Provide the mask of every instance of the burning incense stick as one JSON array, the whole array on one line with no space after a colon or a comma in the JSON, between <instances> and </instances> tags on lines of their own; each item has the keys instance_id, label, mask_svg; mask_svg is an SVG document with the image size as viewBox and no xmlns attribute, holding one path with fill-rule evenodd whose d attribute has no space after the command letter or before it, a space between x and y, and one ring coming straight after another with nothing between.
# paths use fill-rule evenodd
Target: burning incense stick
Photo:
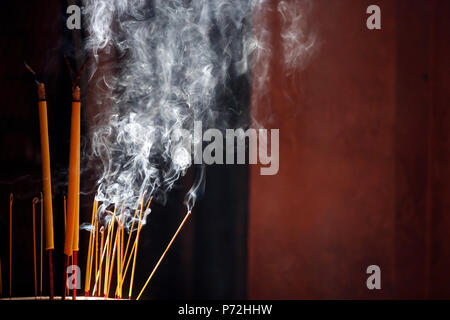
<instances>
[{"instance_id":1,"label":"burning incense stick","mask_svg":"<svg viewBox=\"0 0 450 320\"><path fill-rule=\"evenodd\" d=\"M98 282L99 286L98 289L97 294L100 294L101 292L101 286L102 270L102 266L103 262L106 252L109 241L109 233L105 241L104 240L104 228L103 226L100 230L101 234L101 247L103 247L103 243L105 243L100 259L100 263L98 272L96 276L96 280L94 285L93 292L94 293L96 292L97 284ZM106 266L105 269L106 271Z\"/></svg>"},{"instance_id":2,"label":"burning incense stick","mask_svg":"<svg viewBox=\"0 0 450 320\"><path fill-rule=\"evenodd\" d=\"M122 286L127 274L128 268L132 258L134 257L134 253L136 246L136 240L134 243L131 251L126 264L121 281L121 286Z\"/></svg>"},{"instance_id":3,"label":"burning incense stick","mask_svg":"<svg viewBox=\"0 0 450 320\"><path fill-rule=\"evenodd\" d=\"M4 296L3 295L3 286L2 281L3 283L2 278L2 269L1 264L2 264L1 260L1 256L0 259L0 297Z\"/></svg>"},{"instance_id":4,"label":"burning incense stick","mask_svg":"<svg viewBox=\"0 0 450 320\"><path fill-rule=\"evenodd\" d=\"M44 209L43 200L43 195L41 191L40 198L40 211L41 215L40 220L40 296L42 299L43 287L43 281L42 283L43 275L43 207Z\"/></svg>"},{"instance_id":5,"label":"burning incense stick","mask_svg":"<svg viewBox=\"0 0 450 320\"><path fill-rule=\"evenodd\" d=\"M124 255L124 259L127 255L127 254L130 242L132 235L133 229L139 206L140 201L140 197L139 197L137 202L135 212L132 220L132 224L130 229L129 231L127 243ZM121 267L123 270L123 263Z\"/></svg>"},{"instance_id":6,"label":"burning incense stick","mask_svg":"<svg viewBox=\"0 0 450 320\"><path fill-rule=\"evenodd\" d=\"M36 226L35 217L35 207L39 200L36 196L32 202L32 208L33 228L33 252L34 272L34 286L35 298L37 298L37 268L36 249L36 229L35 224Z\"/></svg>"},{"instance_id":7,"label":"burning incense stick","mask_svg":"<svg viewBox=\"0 0 450 320\"><path fill-rule=\"evenodd\" d=\"M50 153L49 150L48 122L47 115L47 104L45 92L45 87L43 83L37 80L37 76L33 69L25 62L25 66L33 75L38 88L38 106L39 110L40 132L42 167L42 173L43 187L45 202L45 221L46 243L46 251L48 252L49 260L49 271L50 293L50 299L53 299L53 280L52 259L54 247L53 220L51 178Z\"/></svg>"},{"instance_id":8,"label":"burning incense stick","mask_svg":"<svg viewBox=\"0 0 450 320\"><path fill-rule=\"evenodd\" d=\"M44 201L45 212L46 250L54 249L53 224L52 202L51 179L49 144L48 130L47 111L47 105L45 91L45 87L43 83L38 83L38 96L39 100L38 104L39 108L40 128L42 163L42 167L43 187L45 202Z\"/></svg>"},{"instance_id":9,"label":"burning incense stick","mask_svg":"<svg viewBox=\"0 0 450 320\"><path fill-rule=\"evenodd\" d=\"M117 262L117 270L116 274L117 276L116 281L116 285L115 298L118 298L119 296L119 291L121 275L121 270L120 265L121 267L121 260L120 262L121 256L121 239L122 229L119 229L118 242L117 240L118 245Z\"/></svg>"},{"instance_id":10,"label":"burning incense stick","mask_svg":"<svg viewBox=\"0 0 450 320\"><path fill-rule=\"evenodd\" d=\"M12 192L10 195L10 230L9 234L10 238L9 245L9 296L12 297L12 212L13 202L14 198Z\"/></svg>"},{"instance_id":11,"label":"burning incense stick","mask_svg":"<svg viewBox=\"0 0 450 320\"><path fill-rule=\"evenodd\" d=\"M122 277L123 256L124 239L125 225L125 201L123 201L122 208L122 222L121 227L120 248L120 260L118 255L118 278L117 282L118 286L117 291L117 295L120 299L122 296L122 285L121 281Z\"/></svg>"},{"instance_id":12,"label":"burning incense stick","mask_svg":"<svg viewBox=\"0 0 450 320\"><path fill-rule=\"evenodd\" d=\"M139 300L146 287L150 281L160 264L163 259L180 231L191 213L191 211L188 211L186 215L169 243L159 260L148 278L140 292L136 300Z\"/></svg>"},{"instance_id":13,"label":"burning incense stick","mask_svg":"<svg viewBox=\"0 0 450 320\"><path fill-rule=\"evenodd\" d=\"M141 230L142 221L143 207L144 203L144 199L145 193L142 199L141 209L139 219L138 229L135 241L135 248L134 253L133 264L131 274L130 284L129 291L129 299L131 299L133 286L134 275L136 262L138 246L140 232Z\"/></svg>"},{"instance_id":14,"label":"burning incense stick","mask_svg":"<svg viewBox=\"0 0 450 320\"><path fill-rule=\"evenodd\" d=\"M80 157L78 157L77 162L77 182L76 180L77 185L76 190L77 190L76 197L76 208L75 212L73 230L74 228L73 250L73 265L77 267L77 259L79 248L79 216L80 208L79 210L80 202L80 192L79 194L80 186ZM73 287L73 300L76 300L77 290L77 282L78 274L77 276L78 268L75 268L73 275L74 280Z\"/></svg>"},{"instance_id":15,"label":"burning incense stick","mask_svg":"<svg viewBox=\"0 0 450 320\"><path fill-rule=\"evenodd\" d=\"M68 262L70 256L72 256L73 250L74 233L78 231L74 227L76 220L77 201L79 192L78 185L78 174L79 176L78 166L80 154L80 117L81 119L80 90L77 86L73 92L72 112L71 129L70 151L69 172L68 207L67 210L67 221L64 251L66 259L64 274L64 283L66 283Z\"/></svg>"},{"instance_id":16,"label":"burning incense stick","mask_svg":"<svg viewBox=\"0 0 450 320\"><path fill-rule=\"evenodd\" d=\"M67 210L66 200L66 196L64 196L64 209L63 207L64 213L64 233L66 229Z\"/></svg>"},{"instance_id":17,"label":"burning incense stick","mask_svg":"<svg viewBox=\"0 0 450 320\"><path fill-rule=\"evenodd\" d=\"M114 242L114 246L112 251L112 255L110 268L108 274L108 279L107 284L105 297L108 298L109 296L110 287L111 279L114 268L114 262L117 251L117 246L118 240L119 230L117 230Z\"/></svg>"},{"instance_id":18,"label":"burning incense stick","mask_svg":"<svg viewBox=\"0 0 450 320\"><path fill-rule=\"evenodd\" d=\"M88 295L90 289L91 271L92 266L93 250L93 246L94 230L90 230L89 238L88 255L87 255L85 283L85 296L89 296ZM93 208L91 222L91 228L94 227L95 214L96 214L97 201L95 200L94 199Z\"/></svg>"},{"instance_id":19,"label":"burning incense stick","mask_svg":"<svg viewBox=\"0 0 450 320\"><path fill-rule=\"evenodd\" d=\"M122 273L121 280L121 290L124 281L126 277L128 268L132 257L136 247L136 240L133 245L132 249L129 256L125 267L125 271L121 272ZM154 197L151 197L147 205L145 212L148 210L153 198ZM125 261L123 261L122 264L122 268L123 270L124 263ZM126 256L126 254L125 253L124 260L125 260Z\"/></svg>"},{"instance_id":20,"label":"burning incense stick","mask_svg":"<svg viewBox=\"0 0 450 320\"><path fill-rule=\"evenodd\" d=\"M95 219L95 271L94 275L96 275L98 271L98 253L99 249L98 244L98 236L99 232L98 227L98 218L96 214Z\"/></svg>"},{"instance_id":21,"label":"burning incense stick","mask_svg":"<svg viewBox=\"0 0 450 320\"><path fill-rule=\"evenodd\" d=\"M101 292L101 282L102 264L103 258L104 257L100 256L100 262L97 277L98 280L99 278L99 286L96 295L99 296ZM104 243L104 227L101 227L100 231L101 233L101 243L99 248L100 252L103 247ZM97 279L96 282L94 286L94 293L95 291L95 286L97 282Z\"/></svg>"},{"instance_id":22,"label":"burning incense stick","mask_svg":"<svg viewBox=\"0 0 450 320\"><path fill-rule=\"evenodd\" d=\"M66 233L64 249L65 258L64 283L66 282L67 276L67 270L69 258L73 253L78 251L79 227L78 229L77 223L79 223L79 198L80 176L80 137L81 115L80 89L78 85L80 79L86 65L87 60L80 69L76 78L73 78L73 72L67 57L64 57L72 79L72 108L71 127L70 150L69 171L68 206ZM74 298L76 298L76 284L74 287ZM74 254L74 263L76 263L76 257ZM63 300L65 297L65 291L64 289Z\"/></svg>"}]
</instances>

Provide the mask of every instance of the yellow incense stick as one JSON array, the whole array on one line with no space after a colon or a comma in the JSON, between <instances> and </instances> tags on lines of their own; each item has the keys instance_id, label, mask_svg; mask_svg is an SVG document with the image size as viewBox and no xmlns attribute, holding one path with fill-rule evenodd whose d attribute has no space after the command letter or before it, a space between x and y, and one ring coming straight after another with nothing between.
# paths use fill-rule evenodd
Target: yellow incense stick
<instances>
[{"instance_id":1,"label":"yellow incense stick","mask_svg":"<svg viewBox=\"0 0 450 320\"><path fill-rule=\"evenodd\" d=\"M12 212L13 202L14 198L12 192L10 195L10 230L9 234L10 238L9 245L9 289L9 296L12 297Z\"/></svg>"},{"instance_id":2,"label":"yellow incense stick","mask_svg":"<svg viewBox=\"0 0 450 320\"><path fill-rule=\"evenodd\" d=\"M169 243L159 260L148 278L140 292L136 300L139 300L146 287L150 281L160 264L166 254L177 236L191 213L191 211L188 211L186 215Z\"/></svg>"},{"instance_id":3,"label":"yellow incense stick","mask_svg":"<svg viewBox=\"0 0 450 320\"><path fill-rule=\"evenodd\" d=\"M47 112L47 104L45 94L45 88L43 83L38 83L38 92L39 100L38 105L39 109L40 127L41 148L42 164L43 189L45 200L45 221L46 243L46 250L54 249L53 224L52 199L51 182L50 156L49 147L48 127Z\"/></svg>"},{"instance_id":4,"label":"yellow incense stick","mask_svg":"<svg viewBox=\"0 0 450 320\"><path fill-rule=\"evenodd\" d=\"M91 229L89 235L88 255L87 255L85 283L85 292L89 292L90 288L91 272L92 263L93 245L94 230ZM96 210L97 202L98 201L94 200L92 214L91 223L91 227L94 227L94 222Z\"/></svg>"},{"instance_id":5,"label":"yellow incense stick","mask_svg":"<svg viewBox=\"0 0 450 320\"><path fill-rule=\"evenodd\" d=\"M121 286L122 286L127 274L128 268L130 264L131 260L134 256L134 254L133 256L136 246L136 240L134 243L131 251L126 264L125 269L122 276L121 282Z\"/></svg>"},{"instance_id":6,"label":"yellow incense stick","mask_svg":"<svg viewBox=\"0 0 450 320\"><path fill-rule=\"evenodd\" d=\"M89 253L88 253L90 257L89 262L89 275L88 286L88 290L85 290L86 293L88 293L90 289L91 280L92 276L92 271L94 258L95 242L95 228L92 232L92 244L91 244ZM95 218L94 216L93 227L94 229L95 227ZM91 243L91 238L90 241Z\"/></svg>"},{"instance_id":7,"label":"yellow incense stick","mask_svg":"<svg viewBox=\"0 0 450 320\"><path fill-rule=\"evenodd\" d=\"M108 275L107 287L105 296L108 297L109 297L110 286L112 274L114 269L114 262L117 250L117 246L118 240L119 230L117 230L116 235L114 242L114 246L112 251L112 255L110 269Z\"/></svg>"},{"instance_id":8,"label":"yellow incense stick","mask_svg":"<svg viewBox=\"0 0 450 320\"><path fill-rule=\"evenodd\" d=\"M120 259L118 259L118 296L121 296L121 282L122 270L123 250L124 241L125 221L125 201L123 201L122 218L121 230L120 247Z\"/></svg>"},{"instance_id":9,"label":"yellow incense stick","mask_svg":"<svg viewBox=\"0 0 450 320\"><path fill-rule=\"evenodd\" d=\"M130 242L132 235L133 230L136 218L139 206L140 200L140 195L139 197L136 206L135 212L133 217L131 227L129 231L127 243L124 255L125 258L127 255L128 250ZM123 270L123 265L121 267Z\"/></svg>"},{"instance_id":10,"label":"yellow incense stick","mask_svg":"<svg viewBox=\"0 0 450 320\"><path fill-rule=\"evenodd\" d=\"M77 171L76 178L76 190L77 190L76 194L75 211L73 227L73 241L72 245L73 247L73 251L79 251L79 225L80 211L79 207L80 203L80 192L79 194L80 186L80 159L78 156L77 160L76 171Z\"/></svg>"},{"instance_id":11,"label":"yellow incense stick","mask_svg":"<svg viewBox=\"0 0 450 320\"><path fill-rule=\"evenodd\" d=\"M3 293L2 277L2 273L1 262L1 256L0 258L0 297L2 297Z\"/></svg>"},{"instance_id":12,"label":"yellow incense stick","mask_svg":"<svg viewBox=\"0 0 450 320\"><path fill-rule=\"evenodd\" d=\"M126 277L127 272L131 259L133 256L134 251L136 247L136 240L133 245L132 249L128 258L127 261L125 268L125 271L122 272L121 281L121 288L122 290L123 283ZM151 203L153 197L151 197L147 205L146 210L147 211ZM125 260L126 257L124 257L124 259ZM123 265L122 263L122 267L123 269ZM123 264L124 262L123 260Z\"/></svg>"},{"instance_id":13,"label":"yellow incense stick","mask_svg":"<svg viewBox=\"0 0 450 320\"><path fill-rule=\"evenodd\" d=\"M104 295L106 295L108 287L109 273L110 265L111 261L112 243L114 235L114 226L116 214L117 204L115 204L114 209L112 220L110 223L108 230L107 242L108 242L107 258L105 266L105 270L104 289Z\"/></svg>"},{"instance_id":14,"label":"yellow incense stick","mask_svg":"<svg viewBox=\"0 0 450 320\"><path fill-rule=\"evenodd\" d=\"M99 281L98 292L97 290L97 295L100 295L101 289L102 268L103 257L100 257L100 261L99 268L98 272L97 277ZM101 244L99 249L103 248L104 242L104 230L103 226L100 230L101 234ZM95 292L95 285L94 287L94 294ZM97 279L95 284L96 286L97 281Z\"/></svg>"},{"instance_id":15,"label":"yellow incense stick","mask_svg":"<svg viewBox=\"0 0 450 320\"><path fill-rule=\"evenodd\" d=\"M41 216L40 223L41 221L40 230L40 295L42 298L43 286L43 279L42 281L43 275L43 218L44 200L42 192L41 191L40 200L40 204Z\"/></svg>"},{"instance_id":16,"label":"yellow incense stick","mask_svg":"<svg viewBox=\"0 0 450 320\"><path fill-rule=\"evenodd\" d=\"M34 287L35 297L37 297L37 265L36 246L36 231L35 212L35 206L39 201L40 200L36 197L35 197L32 202L32 208L33 228L33 252L34 272Z\"/></svg>"},{"instance_id":17,"label":"yellow incense stick","mask_svg":"<svg viewBox=\"0 0 450 320\"><path fill-rule=\"evenodd\" d=\"M99 249L98 244L98 236L99 232L98 227L98 218L96 214L95 221L95 271L94 275L96 276L98 271L98 253Z\"/></svg>"},{"instance_id":18,"label":"yellow incense stick","mask_svg":"<svg viewBox=\"0 0 450 320\"><path fill-rule=\"evenodd\" d=\"M80 92L78 85L73 91L72 111L71 124L70 153L69 170L68 206L67 217L66 235L65 239L64 252L66 256L71 256L73 251L74 232L79 231L74 229L74 225L76 217L76 210L77 208L76 203L78 198L79 190L77 187L79 186L77 181L79 174L80 140L80 125L81 115Z\"/></svg>"},{"instance_id":19,"label":"yellow incense stick","mask_svg":"<svg viewBox=\"0 0 450 320\"><path fill-rule=\"evenodd\" d=\"M104 229L103 225L100 229L101 237L101 247L102 249L104 242L105 244L100 259L99 269L96 278L94 285L93 292L93 296L97 291L98 296L101 292L102 273L102 269L104 258L105 256L108 243L108 239L107 237L105 242L104 239ZM97 287L97 283L98 285L98 290Z\"/></svg>"}]
</instances>

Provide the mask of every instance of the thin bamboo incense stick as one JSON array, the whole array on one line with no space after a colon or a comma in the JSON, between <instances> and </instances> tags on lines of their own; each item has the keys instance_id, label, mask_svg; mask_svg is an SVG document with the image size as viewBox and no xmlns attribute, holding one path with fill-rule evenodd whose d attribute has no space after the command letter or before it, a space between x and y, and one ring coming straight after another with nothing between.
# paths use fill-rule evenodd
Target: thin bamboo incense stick
<instances>
[{"instance_id":1,"label":"thin bamboo incense stick","mask_svg":"<svg viewBox=\"0 0 450 320\"><path fill-rule=\"evenodd\" d=\"M188 211L186 215L169 243L159 260L148 278L140 292L136 300L139 300L146 287L150 281L160 264L163 259L177 236L191 213L191 211Z\"/></svg>"},{"instance_id":2,"label":"thin bamboo incense stick","mask_svg":"<svg viewBox=\"0 0 450 320\"><path fill-rule=\"evenodd\" d=\"M112 253L111 263L108 275L107 287L105 297L108 298L109 296L110 286L112 274L113 274L115 257L117 252L117 247L119 230L117 230L113 248Z\"/></svg>"},{"instance_id":3,"label":"thin bamboo incense stick","mask_svg":"<svg viewBox=\"0 0 450 320\"><path fill-rule=\"evenodd\" d=\"M42 163L42 173L43 189L45 201L44 205L45 207L45 222L46 244L45 248L48 254L49 262L49 276L50 298L52 301L53 297L53 254L54 246L53 223L52 196L51 181L51 171L49 145L48 125L47 112L47 104L45 92L45 87L43 83L37 80L37 76L33 69L24 62L25 66L33 75L38 88L38 102L40 131L41 151Z\"/></svg>"},{"instance_id":4,"label":"thin bamboo incense stick","mask_svg":"<svg viewBox=\"0 0 450 320\"><path fill-rule=\"evenodd\" d=\"M64 57L72 79L72 106L71 129L70 151L69 172L68 210L65 244L64 247L65 260L64 283L66 282L67 276L67 269L70 255L72 256L73 251L78 251L78 244L76 243L78 238L79 229L75 228L75 224L79 219L79 211L77 216L79 205L77 207L77 202L79 202L80 170L80 131L81 113L80 90L78 84L87 62L87 60L80 69L76 78L74 80L72 69L68 60L67 57ZM74 298L76 298L76 286L74 286ZM64 289L63 299L65 299L65 291ZM76 263L75 258L74 256L74 263ZM74 244L74 238L75 240L75 247Z\"/></svg>"},{"instance_id":5,"label":"thin bamboo incense stick","mask_svg":"<svg viewBox=\"0 0 450 320\"><path fill-rule=\"evenodd\" d=\"M98 202L96 200L95 203L95 210L93 222L92 227L94 228L92 234L92 242L90 254L89 274L89 287L91 282L92 271L94 263L94 256L95 244L96 224L96 219L98 206Z\"/></svg>"},{"instance_id":6,"label":"thin bamboo incense stick","mask_svg":"<svg viewBox=\"0 0 450 320\"><path fill-rule=\"evenodd\" d=\"M120 247L120 258L118 261L118 293L117 291L118 298L122 298L122 289L121 280L122 276L123 254L124 239L125 225L125 200L123 201L122 218L121 232Z\"/></svg>"},{"instance_id":7,"label":"thin bamboo incense stick","mask_svg":"<svg viewBox=\"0 0 450 320\"><path fill-rule=\"evenodd\" d=\"M66 228L67 222L66 224L67 216L67 205L66 196L64 196L64 233L66 233ZM67 295L69 294L69 290L68 286L64 283L63 287L64 293L63 295Z\"/></svg>"},{"instance_id":8,"label":"thin bamboo incense stick","mask_svg":"<svg viewBox=\"0 0 450 320\"><path fill-rule=\"evenodd\" d=\"M120 260L121 256L121 249L122 229L124 210L124 202L123 200L122 207L122 219L119 220L118 223L117 229L118 228L116 239L117 247L116 262L117 266L116 271L116 288L114 296L114 298L118 299L118 294L120 282L120 270L121 264Z\"/></svg>"},{"instance_id":9,"label":"thin bamboo incense stick","mask_svg":"<svg viewBox=\"0 0 450 320\"><path fill-rule=\"evenodd\" d=\"M10 195L10 220L9 218L10 222L9 228L10 226L9 234L10 238L9 245L9 296L12 297L12 214L13 202L14 198L12 192Z\"/></svg>"},{"instance_id":10,"label":"thin bamboo incense stick","mask_svg":"<svg viewBox=\"0 0 450 320\"><path fill-rule=\"evenodd\" d=\"M102 227L100 231L101 233L101 247L103 247L103 241L104 243L104 247L101 255L100 260L99 270L96 276L96 279L93 290L93 294L95 291L96 293L97 283L99 284L97 292L97 295L101 293L102 268L103 260L104 260L107 249L107 247L109 243L109 234L108 234L106 239L104 242L104 227ZM106 266L105 269L106 271Z\"/></svg>"},{"instance_id":11,"label":"thin bamboo incense stick","mask_svg":"<svg viewBox=\"0 0 450 320\"><path fill-rule=\"evenodd\" d=\"M2 278L2 272L1 263L2 265L1 256L0 258L0 297L4 296L3 295L3 286L2 281L3 283Z\"/></svg>"},{"instance_id":12,"label":"thin bamboo incense stick","mask_svg":"<svg viewBox=\"0 0 450 320\"><path fill-rule=\"evenodd\" d=\"M98 289L96 295L99 296L101 292L101 288L102 272L102 264L103 258L101 254L100 256L100 260L98 273L99 275L99 284ZM102 227L100 231L101 233L101 244L99 248L100 249L99 253L101 253L101 251L104 245L104 228ZM94 287L94 292L95 290L95 285ZM98 275L97 276L98 278Z\"/></svg>"},{"instance_id":13,"label":"thin bamboo incense stick","mask_svg":"<svg viewBox=\"0 0 450 320\"><path fill-rule=\"evenodd\" d=\"M127 272L131 259L133 256L134 251L136 247L136 241L135 241L132 248L131 252L129 256L125 267L125 271L122 272L121 281L121 290L123 285L123 284L126 277ZM153 197L151 197L147 205L146 210L147 211L151 203ZM123 269L123 264L122 267ZM124 258L125 260L125 257ZM123 262L124 264L124 261Z\"/></svg>"},{"instance_id":14,"label":"thin bamboo incense stick","mask_svg":"<svg viewBox=\"0 0 450 320\"><path fill-rule=\"evenodd\" d=\"M106 292L107 286L108 275L109 269L110 249L110 238L112 237L111 234L111 226L112 222L111 221L108 227L107 236L105 242L106 254L106 258L104 270L103 291L103 295L104 297Z\"/></svg>"},{"instance_id":15,"label":"thin bamboo incense stick","mask_svg":"<svg viewBox=\"0 0 450 320\"><path fill-rule=\"evenodd\" d=\"M76 191L77 189L76 198L76 206L73 230L74 228L73 251L73 264L75 267L74 271L73 300L76 300L77 292L77 286L79 285L77 282L78 274L77 276L78 268L77 259L79 248L79 224L80 208L79 210L80 204L80 192L79 194L80 186L80 158L78 155L77 162L77 184ZM72 103L81 103L76 101ZM77 138L80 139L80 137Z\"/></svg>"},{"instance_id":16,"label":"thin bamboo incense stick","mask_svg":"<svg viewBox=\"0 0 450 320\"><path fill-rule=\"evenodd\" d=\"M144 203L144 199L145 193L142 199L141 209L139 217L139 220L138 229L135 242L136 242L134 254L132 270L131 271L131 275L129 291L129 299L131 299L132 294L133 284L135 269L137 254L138 249L139 237L141 229L142 221L143 207Z\"/></svg>"},{"instance_id":17,"label":"thin bamboo incense stick","mask_svg":"<svg viewBox=\"0 0 450 320\"><path fill-rule=\"evenodd\" d=\"M43 188L43 192L45 201L44 204L45 213L44 218L45 218L46 246L46 250L54 249L53 223L52 200L51 177L49 143L48 131L47 112L47 106L44 83L40 83L38 86L39 106L39 110L41 138L42 164Z\"/></svg>"},{"instance_id":18,"label":"thin bamboo incense stick","mask_svg":"<svg viewBox=\"0 0 450 320\"><path fill-rule=\"evenodd\" d=\"M63 207L64 213L64 231L66 230L66 226L67 212L66 197L65 195L64 197L64 209Z\"/></svg>"},{"instance_id":19,"label":"thin bamboo incense stick","mask_svg":"<svg viewBox=\"0 0 450 320\"><path fill-rule=\"evenodd\" d=\"M98 296L101 288L101 278L103 257L100 255L99 265L95 275L95 279L94 286L92 293L92 296ZM101 254L101 250L103 246L104 240L104 227L102 226L99 231L99 232L101 235L101 240L99 249L99 253ZM97 288L97 284L99 284L99 285Z\"/></svg>"},{"instance_id":20,"label":"thin bamboo incense stick","mask_svg":"<svg viewBox=\"0 0 450 320\"><path fill-rule=\"evenodd\" d=\"M40 211L41 215L40 220L40 296L42 299L43 287L43 212L44 206L43 201L44 201L42 192L41 191L40 200Z\"/></svg>"},{"instance_id":21,"label":"thin bamboo incense stick","mask_svg":"<svg viewBox=\"0 0 450 320\"><path fill-rule=\"evenodd\" d=\"M115 297L116 299L119 298L119 290L120 282L121 274L120 276L121 269L120 271L121 261L120 262L121 254L121 238L122 230L120 230L120 231L117 243L118 243L117 264L117 268L116 275L117 275L116 282L116 286Z\"/></svg>"},{"instance_id":22,"label":"thin bamboo incense stick","mask_svg":"<svg viewBox=\"0 0 450 320\"><path fill-rule=\"evenodd\" d=\"M32 208L33 228L33 253L34 273L34 288L35 298L37 298L37 265L36 246L36 230L35 211L35 207L39 200L36 196L32 202Z\"/></svg>"}]
</instances>

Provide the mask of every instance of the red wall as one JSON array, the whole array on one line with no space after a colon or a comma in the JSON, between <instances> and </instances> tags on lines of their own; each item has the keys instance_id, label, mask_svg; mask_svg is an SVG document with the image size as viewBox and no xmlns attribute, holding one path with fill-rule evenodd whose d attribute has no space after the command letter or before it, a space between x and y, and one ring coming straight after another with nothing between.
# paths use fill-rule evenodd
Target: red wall
<instances>
[{"instance_id":1,"label":"red wall","mask_svg":"<svg viewBox=\"0 0 450 320\"><path fill-rule=\"evenodd\" d=\"M251 167L250 194L248 297L253 298L402 298L450 297L449 257L450 238L446 231L450 226L449 209L449 130L450 118L448 105L449 63L449 25L450 3L446 1L397 0L379 1L315 0L308 24L317 34L316 52L305 70L286 76L281 65L279 37L272 37L274 52L270 67L271 81L264 99L253 98L253 114L265 128L280 128L280 170L276 176L261 176L257 167ZM380 5L382 12L382 30L371 31L366 28L366 8L371 4ZM368 290L366 286L366 267L372 264L380 265L382 273L382 290ZM280 18L274 9L268 17L273 33L280 31ZM272 1L275 9L277 1Z\"/></svg>"}]
</instances>

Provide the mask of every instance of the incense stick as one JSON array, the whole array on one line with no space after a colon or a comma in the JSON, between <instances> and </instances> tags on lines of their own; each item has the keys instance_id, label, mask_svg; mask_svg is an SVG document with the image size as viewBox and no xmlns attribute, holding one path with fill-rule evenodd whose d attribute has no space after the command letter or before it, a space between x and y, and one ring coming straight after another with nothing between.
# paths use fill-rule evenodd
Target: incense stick
<instances>
[{"instance_id":1,"label":"incense stick","mask_svg":"<svg viewBox=\"0 0 450 320\"><path fill-rule=\"evenodd\" d=\"M133 230L136 218L139 206L140 200L140 195L139 197L136 206L135 212L132 220L132 224L130 229L129 231L127 243L124 255L124 259L127 255L127 254L130 242L132 235ZM121 267L123 270L123 263Z\"/></svg>"},{"instance_id":2,"label":"incense stick","mask_svg":"<svg viewBox=\"0 0 450 320\"><path fill-rule=\"evenodd\" d=\"M91 270L92 264L93 244L93 242L94 230L90 229L89 239L88 252L86 265L85 278L85 296L87 296L90 289ZM98 201L94 200L92 214L91 223L91 227L94 227L94 222L96 210L97 202Z\"/></svg>"},{"instance_id":3,"label":"incense stick","mask_svg":"<svg viewBox=\"0 0 450 320\"><path fill-rule=\"evenodd\" d=\"M129 299L131 299L133 286L134 277L135 269L137 254L139 238L140 233L141 229L142 221L142 215L143 211L144 199L145 193L142 199L141 209L139 219L138 229L135 241L135 248L134 253L133 264L131 274L130 284L129 291Z\"/></svg>"},{"instance_id":4,"label":"incense stick","mask_svg":"<svg viewBox=\"0 0 450 320\"><path fill-rule=\"evenodd\" d=\"M128 258L127 261L125 268L125 271L121 272L122 273L121 280L121 290L126 277L128 268L132 257L136 247L136 240L133 245L132 249ZM147 205L145 213L148 210L153 198L154 197L151 197ZM126 255L124 258L124 260L122 263L122 270L126 259Z\"/></svg>"},{"instance_id":5,"label":"incense stick","mask_svg":"<svg viewBox=\"0 0 450 320\"><path fill-rule=\"evenodd\" d=\"M40 224L40 297L42 298L43 289L43 285L42 281L43 277L43 200L43 195L41 191L40 198L40 211L41 215Z\"/></svg>"},{"instance_id":6,"label":"incense stick","mask_svg":"<svg viewBox=\"0 0 450 320\"><path fill-rule=\"evenodd\" d=\"M66 235L67 227L67 221L66 223L67 217L67 205L66 196L64 196L64 232ZM69 289L65 282L63 285L64 294L63 292L63 300L64 298L66 297L64 296L69 294ZM69 266L68 265L68 262L67 264L65 267ZM69 259L67 256L66 260ZM65 280L65 277L64 278Z\"/></svg>"},{"instance_id":7,"label":"incense stick","mask_svg":"<svg viewBox=\"0 0 450 320\"><path fill-rule=\"evenodd\" d=\"M116 231L116 236L114 241L114 245L112 253L111 263L110 267L109 272L105 297L108 298L109 296L110 287L111 279L114 268L114 262L117 250L117 245L118 241L117 241L119 233L119 230Z\"/></svg>"},{"instance_id":8,"label":"incense stick","mask_svg":"<svg viewBox=\"0 0 450 320\"><path fill-rule=\"evenodd\" d=\"M110 223L108 230L107 242L108 242L107 258L105 266L105 270L104 289L103 288L105 297L108 287L109 274L111 258L111 251L112 243L114 235L114 226L116 214L117 206L117 204L114 205L114 210L112 220Z\"/></svg>"},{"instance_id":9,"label":"incense stick","mask_svg":"<svg viewBox=\"0 0 450 320\"><path fill-rule=\"evenodd\" d=\"M169 243L159 260L148 278L140 292L136 300L139 300L142 294L153 276L160 264L163 259L177 236L191 213L191 211L188 211L186 215Z\"/></svg>"},{"instance_id":10,"label":"incense stick","mask_svg":"<svg viewBox=\"0 0 450 320\"><path fill-rule=\"evenodd\" d=\"M102 226L100 230L101 236L101 247L103 247L103 243L105 243L102 254L100 260L99 268L98 272L96 276L96 280L94 285L93 292L94 293L96 292L97 284L98 282L99 286L97 292L97 294L100 294L101 290L101 284L102 270L102 266L107 247L109 234L105 242L104 239L104 227Z\"/></svg>"},{"instance_id":11,"label":"incense stick","mask_svg":"<svg viewBox=\"0 0 450 320\"><path fill-rule=\"evenodd\" d=\"M2 265L1 256L0 258L0 297L4 296L3 295L3 286L2 281L3 283L2 278L2 270L1 263Z\"/></svg>"},{"instance_id":12,"label":"incense stick","mask_svg":"<svg viewBox=\"0 0 450 320\"><path fill-rule=\"evenodd\" d=\"M9 250L10 248L9 257L9 296L12 297L12 210L14 197L12 193L10 195L10 234L9 232L10 237L10 241L9 246L10 244Z\"/></svg>"},{"instance_id":13,"label":"incense stick","mask_svg":"<svg viewBox=\"0 0 450 320\"><path fill-rule=\"evenodd\" d=\"M123 200L122 209L122 222L121 226L120 247L120 255L118 255L118 264L117 273L118 277L117 282L117 297L121 299L122 293L121 284L122 272L123 248L124 242L125 222L125 200Z\"/></svg>"}]
</instances>

